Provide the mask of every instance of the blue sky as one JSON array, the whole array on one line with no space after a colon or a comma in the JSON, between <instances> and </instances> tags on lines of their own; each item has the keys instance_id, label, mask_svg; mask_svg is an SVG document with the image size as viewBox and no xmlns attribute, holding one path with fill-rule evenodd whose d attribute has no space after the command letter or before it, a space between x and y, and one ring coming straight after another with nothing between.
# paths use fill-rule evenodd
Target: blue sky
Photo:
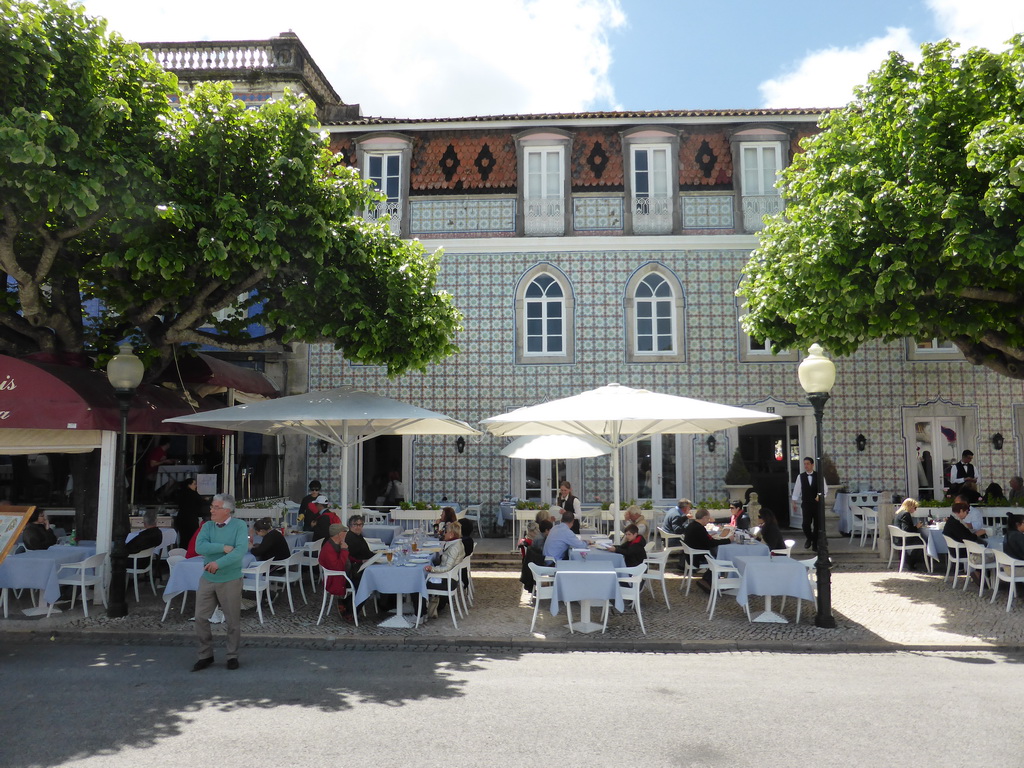
<instances>
[{"instance_id":1,"label":"blue sky","mask_svg":"<svg viewBox=\"0 0 1024 768\"><path fill-rule=\"evenodd\" d=\"M965 44L997 48L1015 32L1024 32L1024 0L781 0L775 3L741 0L715 4L688 0L395 0L380 4L345 0L249 0L244 4L213 0L83 0L88 12L108 18L112 29L139 41L264 39L289 30L298 34L344 101L360 104L366 116L429 117L620 109L637 110L839 106L850 99L854 87L894 49L913 58L921 43L950 37Z\"/></svg>"}]
</instances>

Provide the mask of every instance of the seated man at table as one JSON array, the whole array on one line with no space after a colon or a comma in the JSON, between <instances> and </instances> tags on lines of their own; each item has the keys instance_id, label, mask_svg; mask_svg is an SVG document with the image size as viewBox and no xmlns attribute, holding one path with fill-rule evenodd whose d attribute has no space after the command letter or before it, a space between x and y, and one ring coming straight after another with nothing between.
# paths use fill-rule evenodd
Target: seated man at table
<instances>
[{"instance_id":1,"label":"seated man at table","mask_svg":"<svg viewBox=\"0 0 1024 768\"><path fill-rule=\"evenodd\" d=\"M649 532L649 526L639 506L637 505L630 505L623 514L624 522L624 533L628 530L628 525L635 525L640 533L641 536L646 537Z\"/></svg>"},{"instance_id":2,"label":"seated man at table","mask_svg":"<svg viewBox=\"0 0 1024 768\"><path fill-rule=\"evenodd\" d=\"M712 538L706 527L712 522L710 511L704 508L699 508L694 514L694 518L686 526L683 532L683 542L692 549L708 550L713 557L717 554L718 545L731 542L733 535L731 531L726 538ZM697 584L706 591L710 591L711 579L711 572L706 570ZM698 555L693 558L693 564L695 568L705 565L705 555ZM680 567L685 570L686 553L682 552L680 562Z\"/></svg>"},{"instance_id":3,"label":"seated man at table","mask_svg":"<svg viewBox=\"0 0 1024 768\"><path fill-rule=\"evenodd\" d=\"M1024 501L1024 479L1020 476L1012 476L1009 481L1009 490L1007 494L1007 500L1011 502L1018 501Z\"/></svg>"},{"instance_id":4,"label":"seated man at table","mask_svg":"<svg viewBox=\"0 0 1024 768\"><path fill-rule=\"evenodd\" d=\"M253 524L254 533L262 538L260 543L252 546L251 553L260 561L271 560L280 561L287 560L291 555L291 551L287 541L281 531L274 528L271 518L261 518Z\"/></svg>"},{"instance_id":5,"label":"seated man at table","mask_svg":"<svg viewBox=\"0 0 1024 768\"><path fill-rule=\"evenodd\" d=\"M952 506L952 514L947 518L942 531L944 535L958 542L970 541L978 543L983 543L980 537L965 526L964 521L968 513L968 504L960 502L954 502Z\"/></svg>"},{"instance_id":6,"label":"seated man at table","mask_svg":"<svg viewBox=\"0 0 1024 768\"><path fill-rule=\"evenodd\" d=\"M312 540L316 541L327 538L329 534L329 530L332 525L341 524L341 520L334 512L330 511L326 497L320 497L310 504L310 510L319 515L314 526Z\"/></svg>"},{"instance_id":7,"label":"seated man at table","mask_svg":"<svg viewBox=\"0 0 1024 768\"><path fill-rule=\"evenodd\" d=\"M319 565L328 570L349 573L350 557L346 540L348 529L339 523L335 523L330 526L318 557ZM344 621L352 621L352 614L345 600L348 588L348 582L343 576L328 576L324 585L326 592L339 598L338 603L339 614Z\"/></svg>"},{"instance_id":8,"label":"seated man at table","mask_svg":"<svg viewBox=\"0 0 1024 768\"><path fill-rule=\"evenodd\" d=\"M634 524L630 524L626 526L624 533L624 543L614 546L614 551L622 555L624 559L626 568L631 568L645 562L647 554L645 546L646 542L644 538L640 533L638 526Z\"/></svg>"},{"instance_id":9,"label":"seated man at table","mask_svg":"<svg viewBox=\"0 0 1024 768\"><path fill-rule=\"evenodd\" d=\"M679 500L675 508L667 512L663 521L662 526L668 532L681 534L687 523L689 522L692 508L692 502L688 499L684 498Z\"/></svg>"},{"instance_id":10,"label":"seated man at table","mask_svg":"<svg viewBox=\"0 0 1024 768\"><path fill-rule=\"evenodd\" d=\"M37 508L31 516L22 533L22 542L27 550L45 550L57 543L57 538L43 509Z\"/></svg>"},{"instance_id":11,"label":"seated man at table","mask_svg":"<svg viewBox=\"0 0 1024 768\"><path fill-rule=\"evenodd\" d=\"M148 549L159 547L163 542L163 536L161 531L157 526L157 511L153 509L147 509L143 516L143 530L126 542L126 554L133 555ZM148 559L141 559L134 567L145 568L148 564Z\"/></svg>"},{"instance_id":12,"label":"seated man at table","mask_svg":"<svg viewBox=\"0 0 1024 768\"><path fill-rule=\"evenodd\" d=\"M573 512L563 509L560 522L551 529L546 538L543 548L543 556L555 561L567 559L569 549L586 549L588 545L572 532L572 525L575 519Z\"/></svg>"},{"instance_id":13,"label":"seated man at table","mask_svg":"<svg viewBox=\"0 0 1024 768\"><path fill-rule=\"evenodd\" d=\"M373 557L373 553L363 533L365 525L365 520L361 515L355 514L348 518L348 531L345 538L350 560L354 562L356 566L360 566L365 562Z\"/></svg>"}]
</instances>

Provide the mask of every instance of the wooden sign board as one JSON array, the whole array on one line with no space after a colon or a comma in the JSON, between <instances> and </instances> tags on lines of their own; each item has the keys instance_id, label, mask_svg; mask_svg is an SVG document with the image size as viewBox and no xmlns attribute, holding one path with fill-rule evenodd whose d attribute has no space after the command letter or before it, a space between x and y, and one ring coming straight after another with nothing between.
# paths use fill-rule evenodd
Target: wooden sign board
<instances>
[{"instance_id":1,"label":"wooden sign board","mask_svg":"<svg viewBox=\"0 0 1024 768\"><path fill-rule=\"evenodd\" d=\"M35 506L0 506L0 564L14 547L26 524L36 508Z\"/></svg>"}]
</instances>

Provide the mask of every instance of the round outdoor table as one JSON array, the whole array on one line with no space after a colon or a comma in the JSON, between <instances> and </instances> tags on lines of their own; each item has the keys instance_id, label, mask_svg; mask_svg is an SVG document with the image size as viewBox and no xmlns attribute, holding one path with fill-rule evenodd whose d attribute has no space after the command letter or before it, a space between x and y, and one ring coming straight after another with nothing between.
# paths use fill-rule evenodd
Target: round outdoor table
<instances>
[{"instance_id":1,"label":"round outdoor table","mask_svg":"<svg viewBox=\"0 0 1024 768\"><path fill-rule=\"evenodd\" d=\"M404 612L404 595L415 594L425 600L427 596L427 575L423 562L402 565L394 564L388 565L380 564L370 565L363 570L360 582L355 598L356 608L367 600L374 591L383 594L394 594L398 597L396 615L381 622L378 626L390 628L412 628L412 624L406 618Z\"/></svg>"},{"instance_id":2,"label":"round outdoor table","mask_svg":"<svg viewBox=\"0 0 1024 768\"><path fill-rule=\"evenodd\" d=\"M31 589L41 590L45 603L52 605L60 599L60 589L58 573L61 565L80 562L96 554L95 546L54 545L44 550L30 550L17 554L8 556L0 565L0 588ZM23 610L24 615L44 615L49 609L43 605ZM57 613L61 610L53 607L52 612Z\"/></svg>"}]
</instances>

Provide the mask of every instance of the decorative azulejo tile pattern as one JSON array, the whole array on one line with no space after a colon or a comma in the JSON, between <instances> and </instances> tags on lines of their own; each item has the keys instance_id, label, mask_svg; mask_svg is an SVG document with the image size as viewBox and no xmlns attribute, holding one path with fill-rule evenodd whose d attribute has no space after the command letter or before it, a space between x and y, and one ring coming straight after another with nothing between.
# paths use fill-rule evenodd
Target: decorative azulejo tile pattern
<instances>
[{"instance_id":1,"label":"decorative azulejo tile pattern","mask_svg":"<svg viewBox=\"0 0 1024 768\"><path fill-rule=\"evenodd\" d=\"M732 229L734 225L734 200L732 195L682 195L680 199L682 215L682 228L687 229Z\"/></svg>"},{"instance_id":2,"label":"decorative azulejo tile pattern","mask_svg":"<svg viewBox=\"0 0 1024 768\"><path fill-rule=\"evenodd\" d=\"M410 231L412 235L475 232L488 233L515 232L516 200L509 198L502 199L486 198L461 198L443 200L415 199L410 202Z\"/></svg>"},{"instance_id":3,"label":"decorative azulejo tile pattern","mask_svg":"<svg viewBox=\"0 0 1024 768\"><path fill-rule=\"evenodd\" d=\"M740 362L737 320L742 311L734 294L749 253L743 250L625 250L620 238L609 236L603 249L581 252L532 251L445 255L438 287L451 292L464 316L465 331L456 339L463 352L419 373L390 380L382 367L349 365L329 343L310 347L310 389L351 384L455 416L475 425L482 419L522 406L573 394L611 382L741 406L772 400L791 405L807 424L813 413L798 382L796 362ZM978 434L968 438L984 475L1005 485L1008 476L1017 473L1020 460L1016 441L1008 439L1002 451L992 451L987 437L996 432L1014 436L1013 407L1024 401L1021 384L964 362L908 362L903 341L865 344L854 356L836 360L839 375L825 414L825 450L833 457L845 483L904 493L907 487L906 444L901 425L903 408L938 400L978 409ZM576 360L572 365L514 365L514 290L518 278L541 261L556 265L570 279L576 302ZM457 497L483 501L491 508L510 490L511 464L498 453L506 440L486 436L470 439L463 454L457 454L452 437L419 436L411 442L412 475L403 479L411 498ZM624 286L637 267L653 260L676 273L685 292L687 362L681 365L625 363ZM715 453L708 452L701 438L679 438L688 462L680 494L700 499L722 496L721 481L735 445L723 432ZM584 460L581 494L585 501L611 500L609 460L602 457ZM309 450L309 477L320 477L329 496L336 492L337 454ZM868 437L868 450L859 453L855 446L859 432ZM636 469L623 465L624 480Z\"/></svg>"},{"instance_id":4,"label":"decorative azulejo tile pattern","mask_svg":"<svg viewBox=\"0 0 1024 768\"><path fill-rule=\"evenodd\" d=\"M616 197L573 197L573 230L578 231L590 231L623 230L623 199L620 195Z\"/></svg>"}]
</instances>

